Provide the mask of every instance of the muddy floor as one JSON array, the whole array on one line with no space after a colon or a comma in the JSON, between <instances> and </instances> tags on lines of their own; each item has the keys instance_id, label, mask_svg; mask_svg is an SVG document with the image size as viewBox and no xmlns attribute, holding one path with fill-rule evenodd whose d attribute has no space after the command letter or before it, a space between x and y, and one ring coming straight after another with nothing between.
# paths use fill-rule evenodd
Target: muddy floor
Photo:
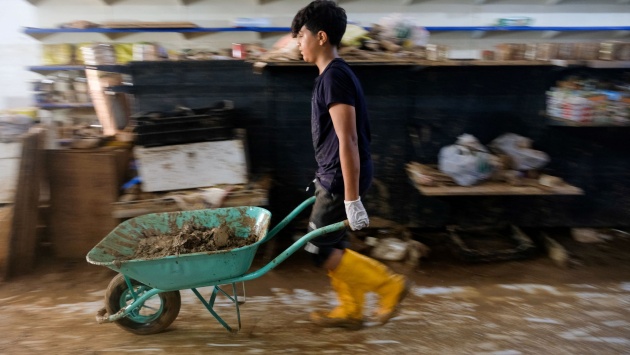
<instances>
[{"instance_id":1,"label":"muddy floor","mask_svg":"<svg viewBox=\"0 0 630 355\"><path fill-rule=\"evenodd\" d=\"M451 245L443 239L433 238L427 241L433 252L415 269L394 261L388 265L407 275L415 284L401 314L382 327L368 321L366 328L357 332L318 328L308 322L308 314L311 310L332 307L335 302L325 274L311 266L307 253L299 251L271 272L246 284L246 302L241 306L242 330L234 334L227 332L201 304L191 291L182 291L182 306L179 316L165 333L139 337L110 324L96 324L95 313L102 307L105 290L114 273L108 269L90 265L83 261L42 260L33 274L0 284L0 354L103 354L107 353L186 354L229 353L248 354L285 353L308 354L490 354L497 355L543 354L630 354L630 237L617 236L599 243L578 243L568 238L559 238L569 251L572 261L563 269L542 252L524 260L474 264L461 261L450 252ZM221 297L214 308L232 325L236 326L236 315L231 305ZM254 262L254 268L263 265L268 250L263 250ZM367 300L367 313L374 308L376 300L372 295ZM283 249L276 243L266 248ZM208 296L208 289L201 289Z\"/></svg>"}]
</instances>

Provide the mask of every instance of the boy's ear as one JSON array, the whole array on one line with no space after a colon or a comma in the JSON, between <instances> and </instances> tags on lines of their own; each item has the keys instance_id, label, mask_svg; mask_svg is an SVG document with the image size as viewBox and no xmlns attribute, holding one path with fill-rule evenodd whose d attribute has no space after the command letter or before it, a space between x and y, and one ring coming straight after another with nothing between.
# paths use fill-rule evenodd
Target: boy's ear
<instances>
[{"instance_id":1,"label":"boy's ear","mask_svg":"<svg viewBox=\"0 0 630 355\"><path fill-rule=\"evenodd\" d=\"M322 45L328 42L328 37L326 33L327 32L321 31L320 30L317 34L317 39L320 44L321 45Z\"/></svg>"}]
</instances>

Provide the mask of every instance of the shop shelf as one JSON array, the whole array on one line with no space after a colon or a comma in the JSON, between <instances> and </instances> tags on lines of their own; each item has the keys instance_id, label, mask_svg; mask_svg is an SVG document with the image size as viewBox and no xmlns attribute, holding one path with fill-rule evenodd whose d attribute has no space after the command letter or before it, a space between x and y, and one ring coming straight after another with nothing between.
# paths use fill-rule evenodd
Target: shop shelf
<instances>
[{"instance_id":1,"label":"shop shelf","mask_svg":"<svg viewBox=\"0 0 630 355\"><path fill-rule=\"evenodd\" d=\"M38 72L64 71L83 70L86 68L82 65L42 65L40 66L31 66L27 67L29 71Z\"/></svg>"},{"instance_id":2,"label":"shop shelf","mask_svg":"<svg viewBox=\"0 0 630 355\"><path fill-rule=\"evenodd\" d=\"M547 116L548 122L546 123L550 126L573 127L630 127L630 123L616 123L612 122L608 123L592 122L579 122L557 117Z\"/></svg>"},{"instance_id":3,"label":"shop shelf","mask_svg":"<svg viewBox=\"0 0 630 355\"><path fill-rule=\"evenodd\" d=\"M257 32L261 33L272 32L290 32L290 27L222 27L168 28L91 28L84 29L66 28L43 28L25 27L23 32L32 36L59 33L132 33L155 32L196 33L227 32ZM512 31L571 32L580 31L584 32L603 31L630 31L630 26L579 26L575 27L557 26L429 26L425 28L430 32L505 32Z\"/></svg>"}]
</instances>

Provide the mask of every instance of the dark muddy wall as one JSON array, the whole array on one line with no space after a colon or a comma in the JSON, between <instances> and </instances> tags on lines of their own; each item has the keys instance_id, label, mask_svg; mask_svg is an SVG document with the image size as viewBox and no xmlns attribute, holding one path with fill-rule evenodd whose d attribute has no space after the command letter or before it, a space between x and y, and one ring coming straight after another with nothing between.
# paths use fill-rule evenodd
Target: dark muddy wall
<instances>
[{"instance_id":1,"label":"dark muddy wall","mask_svg":"<svg viewBox=\"0 0 630 355\"><path fill-rule=\"evenodd\" d=\"M370 214L416 227L438 227L453 223L474 225L508 222L523 226L630 226L630 196L627 183L630 172L630 128L586 128L550 126L544 116L546 92L558 79L585 71L592 75L618 77L624 71L613 69L570 69L542 66L488 66L430 67L374 65L354 65L355 71L362 81L368 101L373 131L373 152L376 164L376 181L367 200ZM214 61L210 62L177 62L131 63L130 68L134 83L135 111L170 110L176 105L204 107L225 99L234 101L238 113L236 125L248 128L249 147L252 175L271 173L276 184L271 194L270 209L276 216L282 216L309 195L304 190L312 179L315 165L310 137L310 98L312 85L317 72L313 66L269 66L260 74L255 74L251 64L238 61ZM585 196L453 197L425 198L408 182L404 165L411 160L436 164L439 148L453 142L461 133L471 133L486 144L503 132L513 132L532 138L536 147L548 153L552 159L545 171L584 189Z\"/></svg>"}]
</instances>

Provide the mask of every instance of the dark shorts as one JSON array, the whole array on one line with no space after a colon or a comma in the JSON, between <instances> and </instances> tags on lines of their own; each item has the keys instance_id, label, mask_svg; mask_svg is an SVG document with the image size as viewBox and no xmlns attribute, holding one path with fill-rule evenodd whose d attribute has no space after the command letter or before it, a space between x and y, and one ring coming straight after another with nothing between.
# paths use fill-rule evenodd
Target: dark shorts
<instances>
[{"instance_id":1,"label":"dark shorts","mask_svg":"<svg viewBox=\"0 0 630 355\"><path fill-rule=\"evenodd\" d=\"M331 194L315 180L315 194L316 200L313 206L309 221L308 231L309 231L342 221L346 219L346 215L344 201L344 196L341 194ZM330 255L334 249L346 249L349 245L346 230L330 233L314 238L306 245L305 250L312 254L316 265L321 266Z\"/></svg>"}]
</instances>

